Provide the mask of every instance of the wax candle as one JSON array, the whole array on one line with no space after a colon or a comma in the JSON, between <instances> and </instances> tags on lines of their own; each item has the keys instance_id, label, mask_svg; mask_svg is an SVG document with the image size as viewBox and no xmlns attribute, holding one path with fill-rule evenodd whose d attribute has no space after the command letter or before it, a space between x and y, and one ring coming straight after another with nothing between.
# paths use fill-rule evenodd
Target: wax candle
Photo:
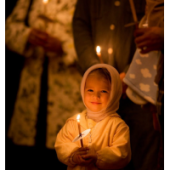
<instances>
[{"instance_id":1,"label":"wax candle","mask_svg":"<svg viewBox=\"0 0 170 170\"><path fill-rule=\"evenodd\" d=\"M80 137L81 135L80 122L80 115L78 113L77 120L79 133ZM83 147L83 143L82 139L80 139L81 147Z\"/></svg>"},{"instance_id":2,"label":"wax candle","mask_svg":"<svg viewBox=\"0 0 170 170\"><path fill-rule=\"evenodd\" d=\"M134 22L126 24L125 27L134 26L135 25L137 30L138 26L138 18L137 18L135 6L133 0L129 0L130 5L133 18Z\"/></svg>"},{"instance_id":3,"label":"wax candle","mask_svg":"<svg viewBox=\"0 0 170 170\"><path fill-rule=\"evenodd\" d=\"M44 8L43 15L46 16L46 8L48 1L49 0L43 0ZM44 31L46 31L47 25L47 21L45 17L44 22L45 26L44 27Z\"/></svg>"},{"instance_id":4,"label":"wax candle","mask_svg":"<svg viewBox=\"0 0 170 170\"><path fill-rule=\"evenodd\" d=\"M46 6L48 2L48 0L43 0L44 8L44 16L46 13Z\"/></svg>"},{"instance_id":5,"label":"wax candle","mask_svg":"<svg viewBox=\"0 0 170 170\"><path fill-rule=\"evenodd\" d=\"M129 0L130 4L133 17L135 23L139 22L138 21L136 13L136 11L133 0Z\"/></svg>"}]
</instances>

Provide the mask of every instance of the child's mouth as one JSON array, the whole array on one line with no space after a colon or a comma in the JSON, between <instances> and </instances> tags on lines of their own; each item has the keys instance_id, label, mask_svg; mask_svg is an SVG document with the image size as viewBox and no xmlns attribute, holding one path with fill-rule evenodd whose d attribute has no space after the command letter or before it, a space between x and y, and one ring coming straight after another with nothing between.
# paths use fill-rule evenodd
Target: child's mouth
<instances>
[{"instance_id":1,"label":"child's mouth","mask_svg":"<svg viewBox=\"0 0 170 170\"><path fill-rule=\"evenodd\" d=\"M91 102L91 103L97 105L102 103L96 102Z\"/></svg>"}]
</instances>

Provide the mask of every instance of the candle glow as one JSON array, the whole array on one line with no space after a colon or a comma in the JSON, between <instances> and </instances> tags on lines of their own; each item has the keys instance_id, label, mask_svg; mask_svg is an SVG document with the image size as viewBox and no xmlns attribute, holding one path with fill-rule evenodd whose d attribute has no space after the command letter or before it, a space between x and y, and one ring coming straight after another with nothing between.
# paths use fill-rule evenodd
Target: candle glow
<instances>
[{"instance_id":1,"label":"candle glow","mask_svg":"<svg viewBox=\"0 0 170 170\"><path fill-rule=\"evenodd\" d=\"M99 57L100 63L104 63L103 62L101 55L101 50L100 46L97 46L96 49L97 56Z\"/></svg>"},{"instance_id":2,"label":"candle glow","mask_svg":"<svg viewBox=\"0 0 170 170\"><path fill-rule=\"evenodd\" d=\"M80 121L80 115L78 113L77 119L78 125L79 135L81 136ZM81 147L83 147L83 143L82 139L80 139Z\"/></svg>"},{"instance_id":3,"label":"candle glow","mask_svg":"<svg viewBox=\"0 0 170 170\"><path fill-rule=\"evenodd\" d=\"M77 119L78 123L80 120L80 115L78 114Z\"/></svg>"},{"instance_id":4,"label":"candle glow","mask_svg":"<svg viewBox=\"0 0 170 170\"><path fill-rule=\"evenodd\" d=\"M48 0L43 0L43 3L46 4L48 3Z\"/></svg>"},{"instance_id":5,"label":"candle glow","mask_svg":"<svg viewBox=\"0 0 170 170\"><path fill-rule=\"evenodd\" d=\"M97 46L96 49L97 55L101 55L101 50L100 46Z\"/></svg>"}]
</instances>

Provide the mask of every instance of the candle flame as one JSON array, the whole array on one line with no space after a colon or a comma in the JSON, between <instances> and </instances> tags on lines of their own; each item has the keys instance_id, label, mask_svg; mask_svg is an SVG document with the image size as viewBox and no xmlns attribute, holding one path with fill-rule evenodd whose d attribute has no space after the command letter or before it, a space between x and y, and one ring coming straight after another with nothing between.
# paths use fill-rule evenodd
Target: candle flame
<instances>
[{"instance_id":1,"label":"candle flame","mask_svg":"<svg viewBox=\"0 0 170 170\"><path fill-rule=\"evenodd\" d=\"M99 53L100 53L101 49L100 46L97 46L96 48L96 52Z\"/></svg>"},{"instance_id":2,"label":"candle flame","mask_svg":"<svg viewBox=\"0 0 170 170\"><path fill-rule=\"evenodd\" d=\"M80 118L80 115L78 113L77 120L78 122Z\"/></svg>"},{"instance_id":3,"label":"candle flame","mask_svg":"<svg viewBox=\"0 0 170 170\"><path fill-rule=\"evenodd\" d=\"M44 5L45 4L48 3L48 0L43 0Z\"/></svg>"}]
</instances>

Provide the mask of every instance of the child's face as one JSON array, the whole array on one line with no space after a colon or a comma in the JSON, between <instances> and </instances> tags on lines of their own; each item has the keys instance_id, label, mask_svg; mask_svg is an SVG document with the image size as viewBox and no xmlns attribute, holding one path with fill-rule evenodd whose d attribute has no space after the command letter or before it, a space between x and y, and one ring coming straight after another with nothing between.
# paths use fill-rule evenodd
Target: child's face
<instances>
[{"instance_id":1,"label":"child's face","mask_svg":"<svg viewBox=\"0 0 170 170\"><path fill-rule=\"evenodd\" d=\"M85 104L91 111L96 112L100 111L101 110L106 107L107 104L109 99L111 87L110 82L106 79L104 78L100 75L96 73L93 73L89 75L86 80L84 95L84 100Z\"/></svg>"}]
</instances>

